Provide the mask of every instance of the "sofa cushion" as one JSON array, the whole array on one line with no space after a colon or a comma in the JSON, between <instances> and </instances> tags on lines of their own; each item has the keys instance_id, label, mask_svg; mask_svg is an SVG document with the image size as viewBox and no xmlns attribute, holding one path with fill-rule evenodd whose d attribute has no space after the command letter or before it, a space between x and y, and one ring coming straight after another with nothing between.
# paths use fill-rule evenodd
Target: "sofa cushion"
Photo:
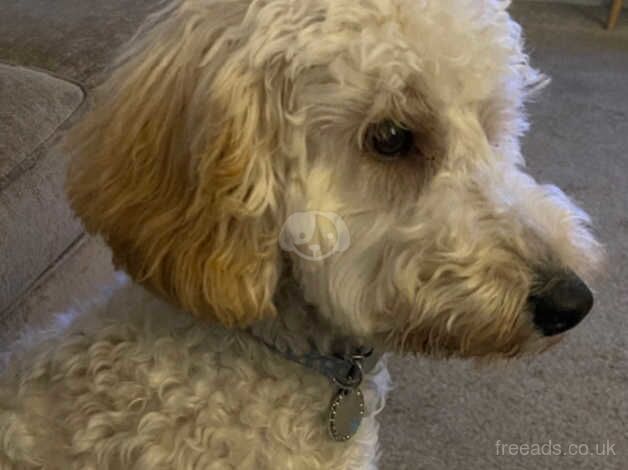
<instances>
[{"instance_id":1,"label":"sofa cushion","mask_svg":"<svg viewBox=\"0 0 628 470\"><path fill-rule=\"evenodd\" d=\"M12 174L18 173L20 169L27 168L32 161L33 154L37 147L49 138L53 133L76 109L83 99L83 95L79 87L41 72L0 64L0 137L0 187L9 183Z\"/></svg>"},{"instance_id":2,"label":"sofa cushion","mask_svg":"<svg viewBox=\"0 0 628 470\"><path fill-rule=\"evenodd\" d=\"M83 93L80 87L42 72L0 64L0 252L4 256L0 265L0 312L5 311L63 252L81 233L80 224L74 219L63 195L63 183L66 166L66 160L60 152L48 147L56 130L67 120L83 101Z\"/></svg>"}]
</instances>

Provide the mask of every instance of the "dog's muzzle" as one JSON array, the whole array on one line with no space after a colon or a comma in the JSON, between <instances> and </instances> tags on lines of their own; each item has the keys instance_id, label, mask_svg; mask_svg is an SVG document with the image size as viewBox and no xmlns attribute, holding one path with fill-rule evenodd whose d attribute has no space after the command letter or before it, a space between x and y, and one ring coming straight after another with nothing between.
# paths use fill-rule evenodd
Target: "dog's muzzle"
<instances>
[{"instance_id":1,"label":"dog's muzzle","mask_svg":"<svg viewBox=\"0 0 628 470\"><path fill-rule=\"evenodd\" d=\"M587 286L578 276L571 272L567 272L556 276L552 276L551 280L537 293L530 296L529 301L535 326L546 336L553 336L564 332L576 326L590 311L593 305L593 294Z\"/></svg>"}]
</instances>

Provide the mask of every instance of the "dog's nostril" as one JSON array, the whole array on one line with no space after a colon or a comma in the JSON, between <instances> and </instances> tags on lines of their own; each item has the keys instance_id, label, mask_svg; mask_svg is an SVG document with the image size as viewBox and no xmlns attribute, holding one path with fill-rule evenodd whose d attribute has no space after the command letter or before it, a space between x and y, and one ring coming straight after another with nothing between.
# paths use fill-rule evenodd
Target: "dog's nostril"
<instances>
[{"instance_id":1,"label":"dog's nostril","mask_svg":"<svg viewBox=\"0 0 628 470\"><path fill-rule=\"evenodd\" d=\"M534 324L546 336L556 335L575 327L589 312L593 305L593 295L589 288L579 277L572 273L568 273L559 277L554 277L540 293L531 296L529 300L532 310Z\"/></svg>"}]
</instances>

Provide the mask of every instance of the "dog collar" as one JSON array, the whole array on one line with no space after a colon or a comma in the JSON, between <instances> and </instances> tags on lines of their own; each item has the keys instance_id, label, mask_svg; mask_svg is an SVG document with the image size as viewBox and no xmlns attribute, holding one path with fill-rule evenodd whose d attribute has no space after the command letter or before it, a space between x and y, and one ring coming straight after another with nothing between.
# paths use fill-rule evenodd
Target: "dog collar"
<instances>
[{"instance_id":1,"label":"dog collar","mask_svg":"<svg viewBox=\"0 0 628 470\"><path fill-rule=\"evenodd\" d=\"M366 407L363 394L360 388L364 375L372 370L380 359L381 355L374 352L372 347L359 347L349 355L324 355L317 351L312 351L305 354L297 354L287 346L281 349L254 335L253 336L260 342L273 352L291 361L313 370L327 377L336 388L336 392L330 404L328 414L328 429L330 437L335 441L341 442L350 440L357 432L362 420L366 413Z\"/></svg>"}]
</instances>

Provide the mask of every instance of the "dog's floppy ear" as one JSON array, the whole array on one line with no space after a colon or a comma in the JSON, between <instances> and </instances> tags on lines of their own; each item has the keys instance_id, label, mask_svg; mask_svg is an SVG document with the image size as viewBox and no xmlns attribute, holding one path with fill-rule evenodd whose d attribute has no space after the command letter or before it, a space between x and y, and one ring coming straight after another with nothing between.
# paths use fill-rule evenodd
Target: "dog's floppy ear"
<instances>
[{"instance_id":1,"label":"dog's floppy ear","mask_svg":"<svg viewBox=\"0 0 628 470\"><path fill-rule=\"evenodd\" d=\"M92 111L70 132L65 146L73 156L66 187L72 205L90 233L101 234L113 251L115 264L139 282L196 315L240 326L274 313L272 298L278 276L276 170L271 165L270 153L275 143L260 84L239 55L246 44L246 28L241 25L249 1L187 2L169 8L147 27L148 33L138 36L97 95Z\"/></svg>"}]
</instances>

